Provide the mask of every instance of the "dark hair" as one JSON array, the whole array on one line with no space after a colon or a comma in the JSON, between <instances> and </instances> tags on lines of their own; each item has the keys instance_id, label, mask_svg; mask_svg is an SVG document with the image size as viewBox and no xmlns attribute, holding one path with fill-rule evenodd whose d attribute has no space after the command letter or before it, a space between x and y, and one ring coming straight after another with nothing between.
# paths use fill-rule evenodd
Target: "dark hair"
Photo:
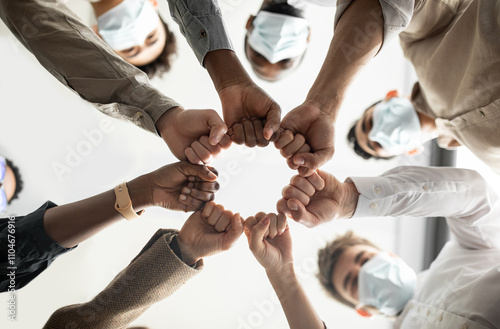
<instances>
[{"instance_id":1,"label":"dark hair","mask_svg":"<svg viewBox=\"0 0 500 329\"><path fill-rule=\"evenodd\" d=\"M172 58L177 52L177 47L175 35L170 31L168 26L158 13L160 20L164 27L166 34L166 40L165 45L160 55L153 61L143 66L136 66L141 70L147 74L149 78L156 76L162 76L166 72L170 71Z\"/></svg>"},{"instance_id":2,"label":"dark hair","mask_svg":"<svg viewBox=\"0 0 500 329\"><path fill-rule=\"evenodd\" d=\"M23 190L23 181L19 171L18 167L13 164L13 162L8 159L5 159L6 161L7 166L9 166L13 172L15 177L16 182L16 186L15 191L12 197L8 202L9 205L13 200L18 198L19 193Z\"/></svg>"},{"instance_id":3,"label":"dark hair","mask_svg":"<svg viewBox=\"0 0 500 329\"><path fill-rule=\"evenodd\" d=\"M278 4L272 4L262 7L261 11L265 11L278 14L282 14L300 18L304 18L303 11L286 3L280 3Z\"/></svg>"},{"instance_id":4,"label":"dark hair","mask_svg":"<svg viewBox=\"0 0 500 329\"><path fill-rule=\"evenodd\" d=\"M362 149L357 140L355 129L357 124L359 120L356 120L351 127L348 133L347 138L348 144L353 147L354 152L359 156L366 160L371 158L378 159L376 160L382 159L387 160L393 158L392 156L388 157L381 157L373 155L367 152L363 149ZM368 107L363 113L366 113L369 109L383 101L378 101Z\"/></svg>"},{"instance_id":5,"label":"dark hair","mask_svg":"<svg viewBox=\"0 0 500 329\"><path fill-rule=\"evenodd\" d=\"M344 252L344 251L353 246L360 245L364 245L373 247L377 249L380 249L370 241L355 235L352 231L348 231L344 236L339 236L334 240L329 243L323 248L318 251L318 260L319 272L317 276L321 284L332 297L338 301L350 307L355 307L355 305L343 298L335 288L332 281L332 276L334 272L336 264Z\"/></svg>"}]
</instances>

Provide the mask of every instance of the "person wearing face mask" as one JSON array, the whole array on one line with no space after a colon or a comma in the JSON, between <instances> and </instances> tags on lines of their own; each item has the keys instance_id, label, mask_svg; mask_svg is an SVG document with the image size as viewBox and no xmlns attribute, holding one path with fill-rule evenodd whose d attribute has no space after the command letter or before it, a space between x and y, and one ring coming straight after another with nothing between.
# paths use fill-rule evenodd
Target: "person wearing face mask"
<instances>
[{"instance_id":1,"label":"person wearing face mask","mask_svg":"<svg viewBox=\"0 0 500 329\"><path fill-rule=\"evenodd\" d=\"M5 158L0 156L0 213L4 213L7 207L11 202L19 197L19 195L23 189L23 181L18 168L13 162Z\"/></svg>"},{"instance_id":2,"label":"person wearing face mask","mask_svg":"<svg viewBox=\"0 0 500 329\"><path fill-rule=\"evenodd\" d=\"M170 70L172 58L176 51L176 40L174 35L170 30L168 26L158 13L158 4L157 0L100 0L91 2L98 23L91 28L123 59L147 73L150 78L156 75L160 75Z\"/></svg>"},{"instance_id":3,"label":"person wearing face mask","mask_svg":"<svg viewBox=\"0 0 500 329\"><path fill-rule=\"evenodd\" d=\"M372 105L366 110L361 118L354 123L349 132L347 138L356 153L364 159L374 158L381 159L388 159L401 154L406 154L411 155L420 153L423 149L422 144L429 140L437 137L439 145L446 148L456 147L460 145L456 140L446 134L446 130L438 129L439 120L436 120L424 113L417 110L412 101L404 97L399 97L398 92L394 90L388 93L385 99Z\"/></svg>"},{"instance_id":4,"label":"person wearing face mask","mask_svg":"<svg viewBox=\"0 0 500 329\"><path fill-rule=\"evenodd\" d=\"M311 175L315 170L332 158L334 151L335 124L346 90L358 72L386 47L390 40L398 36L405 56L415 68L419 81L412 94L412 102L418 111L436 120L439 129L445 132L451 144L454 140L467 147L481 160L495 171L500 172L500 136L498 132L500 113L500 74L498 60L500 53L500 3L496 0L427 1L423 0L338 0L335 14L334 33L327 56L321 69L303 104L290 111L283 119L280 127L304 135L312 151L307 153L291 152L291 169L298 169L303 176Z\"/></svg>"},{"instance_id":5,"label":"person wearing face mask","mask_svg":"<svg viewBox=\"0 0 500 329\"><path fill-rule=\"evenodd\" d=\"M447 242L428 270L417 275L403 260L389 252L381 250L368 240L356 236L351 232L338 238L319 251L318 261L320 282L333 298L355 309L363 316L381 315L394 318L394 328L498 328L500 324L498 309L500 302L500 235L500 199L477 172L465 169L452 168L401 166L391 170L378 177L350 177L342 184L333 176L321 170L307 178L295 176L283 191L283 198L278 203L278 211L309 227L315 226L333 219L369 217L374 220L378 217L427 217L444 216L452 233L452 239ZM309 313L301 316L313 316Z\"/></svg>"}]
</instances>

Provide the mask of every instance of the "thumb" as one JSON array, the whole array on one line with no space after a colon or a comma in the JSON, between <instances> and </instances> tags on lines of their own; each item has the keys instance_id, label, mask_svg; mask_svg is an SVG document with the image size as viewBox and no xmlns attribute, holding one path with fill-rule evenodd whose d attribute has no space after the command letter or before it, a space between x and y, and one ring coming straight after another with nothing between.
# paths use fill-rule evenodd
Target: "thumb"
<instances>
[{"instance_id":1,"label":"thumb","mask_svg":"<svg viewBox=\"0 0 500 329\"><path fill-rule=\"evenodd\" d=\"M270 109L267 114L266 119L266 123L264 127L263 135L266 140L270 140L274 133L278 131L280 127L281 111L281 109L279 105L273 101L273 102Z\"/></svg>"},{"instance_id":2,"label":"thumb","mask_svg":"<svg viewBox=\"0 0 500 329\"><path fill-rule=\"evenodd\" d=\"M287 206L290 210L292 219L293 219L299 223L305 225L306 227L310 227L314 226L314 222L311 217L312 217L305 207L301 202L296 199L289 199L287 202Z\"/></svg>"},{"instance_id":3,"label":"thumb","mask_svg":"<svg viewBox=\"0 0 500 329\"><path fill-rule=\"evenodd\" d=\"M317 169L329 160L333 155L333 149L331 150L324 150L318 151L314 153L305 153L297 154L293 159L294 164L309 168L313 171Z\"/></svg>"},{"instance_id":4,"label":"thumb","mask_svg":"<svg viewBox=\"0 0 500 329\"><path fill-rule=\"evenodd\" d=\"M218 144L223 138L227 131L227 126L217 113L213 110L211 110L206 112L206 118L208 126L210 129L209 139L209 143L214 146Z\"/></svg>"},{"instance_id":5,"label":"thumb","mask_svg":"<svg viewBox=\"0 0 500 329\"><path fill-rule=\"evenodd\" d=\"M224 250L226 250L230 248L239 238L243 232L243 218L238 214L236 214L232 216L230 225L228 230L225 235Z\"/></svg>"},{"instance_id":6,"label":"thumb","mask_svg":"<svg viewBox=\"0 0 500 329\"><path fill-rule=\"evenodd\" d=\"M217 174L212 171L206 166L199 165L190 163L186 161L183 161L179 164L181 164L181 168L182 172L185 176L196 176L204 180L209 181L214 181L218 178Z\"/></svg>"},{"instance_id":7,"label":"thumb","mask_svg":"<svg viewBox=\"0 0 500 329\"><path fill-rule=\"evenodd\" d=\"M251 231L250 236L249 246L253 253L254 252L261 252L264 248L263 240L270 223L270 218L269 216L265 216L262 220L253 227Z\"/></svg>"}]
</instances>

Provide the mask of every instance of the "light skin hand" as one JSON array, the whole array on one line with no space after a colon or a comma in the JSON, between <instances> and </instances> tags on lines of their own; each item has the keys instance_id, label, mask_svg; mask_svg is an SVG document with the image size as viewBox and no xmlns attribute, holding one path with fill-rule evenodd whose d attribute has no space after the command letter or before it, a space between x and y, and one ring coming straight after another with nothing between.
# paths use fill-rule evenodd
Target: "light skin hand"
<instances>
[{"instance_id":1,"label":"light skin hand","mask_svg":"<svg viewBox=\"0 0 500 329\"><path fill-rule=\"evenodd\" d=\"M283 269L292 266L293 262L292 251L292 242L285 216L282 214L277 215L273 214L258 213L255 217L249 217L245 222L245 233L247 237L250 249L255 257L268 273L278 273ZM271 238L272 234L275 237Z\"/></svg>"},{"instance_id":2,"label":"light skin hand","mask_svg":"<svg viewBox=\"0 0 500 329\"><path fill-rule=\"evenodd\" d=\"M185 263L190 265L194 264L202 258L228 250L236 242L243 232L243 219L239 214L235 214L212 202L208 202L202 210L197 211L190 216L181 229L177 238L182 257ZM216 209L221 211L215 211Z\"/></svg>"},{"instance_id":3,"label":"light skin hand","mask_svg":"<svg viewBox=\"0 0 500 329\"><path fill-rule=\"evenodd\" d=\"M187 149L192 148L197 141L200 142L202 136L208 136L208 145L215 146L215 148L204 147L214 152L220 152L220 150L227 146L227 141L224 137L227 131L227 127L216 111L208 109L206 110L185 110L180 107L175 107L165 112L156 122L156 127L162 137L173 154L180 160L185 160L189 157L186 155ZM214 156L218 153L210 153ZM220 148L216 146L220 143ZM200 150L200 153L205 153Z\"/></svg>"},{"instance_id":4,"label":"light skin hand","mask_svg":"<svg viewBox=\"0 0 500 329\"><path fill-rule=\"evenodd\" d=\"M229 50L218 50L209 52L205 57L204 64L212 79L221 101L224 116L224 120L229 128L231 128L231 136L233 141L238 144L244 144L250 147L259 146L266 146L269 141L274 141L273 137L278 132L281 116L281 109L277 103L264 91L253 82L243 67L235 53Z\"/></svg>"},{"instance_id":5,"label":"light skin hand","mask_svg":"<svg viewBox=\"0 0 500 329\"><path fill-rule=\"evenodd\" d=\"M213 201L214 197L214 193L219 189L219 184L215 181L217 178L217 172L214 168L192 164L186 161L182 161L174 164L167 165L147 175L149 181L151 205L160 206L169 210L195 211L201 208L205 202ZM141 193L131 189L131 197L136 193Z\"/></svg>"},{"instance_id":6,"label":"light skin hand","mask_svg":"<svg viewBox=\"0 0 500 329\"><path fill-rule=\"evenodd\" d=\"M353 183L341 183L332 175L317 169L317 173L305 179L299 176L292 177L290 184L283 189L282 194L283 198L278 201L277 206L278 212L284 213L289 217L302 224L308 227L313 227L333 219L342 218L350 218L354 214L359 196L359 193Z\"/></svg>"},{"instance_id":7,"label":"light skin hand","mask_svg":"<svg viewBox=\"0 0 500 329\"><path fill-rule=\"evenodd\" d=\"M221 153L223 149L228 149L232 143L231 139L229 135L225 134L219 143L215 145L210 144L208 136L201 136L200 139L192 143L190 147L186 148L185 153L188 160L192 163L201 165L210 163L213 159L213 157Z\"/></svg>"},{"instance_id":8,"label":"light skin hand","mask_svg":"<svg viewBox=\"0 0 500 329\"><path fill-rule=\"evenodd\" d=\"M305 137L305 141L310 147L309 151L295 147L288 148L279 144L278 148L282 149L291 160L289 163L290 168L295 169L299 167L298 171L300 175L306 177L312 175L315 170L332 158L334 151L334 122L332 116L324 112L312 103L304 103L291 111L284 117L280 127L287 130L296 136L301 136Z\"/></svg>"}]
</instances>

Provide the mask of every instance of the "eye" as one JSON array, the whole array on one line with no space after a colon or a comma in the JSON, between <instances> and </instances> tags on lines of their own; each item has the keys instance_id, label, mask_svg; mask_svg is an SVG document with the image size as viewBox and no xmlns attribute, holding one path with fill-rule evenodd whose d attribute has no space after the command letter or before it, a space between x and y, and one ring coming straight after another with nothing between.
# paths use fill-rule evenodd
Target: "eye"
<instances>
[{"instance_id":1,"label":"eye","mask_svg":"<svg viewBox=\"0 0 500 329\"><path fill-rule=\"evenodd\" d=\"M131 53L134 49L134 47L132 47L130 48L122 51L125 53Z\"/></svg>"},{"instance_id":2,"label":"eye","mask_svg":"<svg viewBox=\"0 0 500 329\"><path fill-rule=\"evenodd\" d=\"M156 31L152 32L150 35L149 34L147 38L148 40L153 38L155 35Z\"/></svg>"}]
</instances>

